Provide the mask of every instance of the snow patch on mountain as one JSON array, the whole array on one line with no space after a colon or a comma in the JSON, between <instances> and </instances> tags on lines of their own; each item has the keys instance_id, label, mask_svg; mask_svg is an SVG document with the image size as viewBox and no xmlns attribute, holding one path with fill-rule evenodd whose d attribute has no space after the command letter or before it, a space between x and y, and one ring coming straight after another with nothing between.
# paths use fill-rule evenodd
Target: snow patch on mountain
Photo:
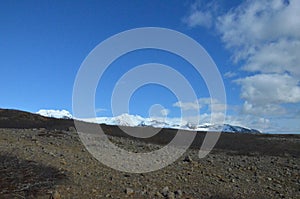
<instances>
[{"instance_id":1,"label":"snow patch on mountain","mask_svg":"<svg viewBox=\"0 0 300 199\"><path fill-rule=\"evenodd\" d=\"M91 119L83 119L84 121L110 125L128 126L132 127L141 126L149 126L157 128L167 128L187 130L194 131L201 131L216 132L239 133L262 133L255 129L227 124L208 124L210 123L200 124L196 125L183 120L180 118L144 118L138 115L123 114L115 117L99 117Z\"/></svg>"},{"instance_id":2,"label":"snow patch on mountain","mask_svg":"<svg viewBox=\"0 0 300 199\"><path fill-rule=\"evenodd\" d=\"M195 124L185 121L180 118L166 118L160 117L144 118L138 115L131 115L126 113L115 117L99 117L87 119L80 119L76 118L76 119L88 122L111 125L126 126L135 127L139 126L141 127L145 126L149 126L157 128L166 128L187 130L194 131L222 132L233 133L262 133L255 129L233 125L227 124L212 124L208 123L200 124ZM68 119L73 118L69 111L63 110L41 110L36 113L43 116L50 117Z\"/></svg>"},{"instance_id":3,"label":"snow patch on mountain","mask_svg":"<svg viewBox=\"0 0 300 199\"><path fill-rule=\"evenodd\" d=\"M35 113L46 117L49 117L63 119L70 119L72 118L72 114L69 111L65 110L48 110L42 109Z\"/></svg>"}]
</instances>

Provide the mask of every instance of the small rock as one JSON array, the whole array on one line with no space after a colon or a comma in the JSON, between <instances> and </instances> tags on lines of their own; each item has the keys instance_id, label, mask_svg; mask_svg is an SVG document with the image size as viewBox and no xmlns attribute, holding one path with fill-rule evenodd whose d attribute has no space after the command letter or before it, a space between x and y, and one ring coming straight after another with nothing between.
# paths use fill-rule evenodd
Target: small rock
<instances>
[{"instance_id":1,"label":"small rock","mask_svg":"<svg viewBox=\"0 0 300 199\"><path fill-rule=\"evenodd\" d=\"M32 141L37 141L37 139L35 135L34 134L31 138Z\"/></svg>"},{"instance_id":2,"label":"small rock","mask_svg":"<svg viewBox=\"0 0 300 199\"><path fill-rule=\"evenodd\" d=\"M51 194L50 199L61 199L61 197L58 191L55 191Z\"/></svg>"},{"instance_id":3,"label":"small rock","mask_svg":"<svg viewBox=\"0 0 300 199\"><path fill-rule=\"evenodd\" d=\"M187 178L183 177L182 176L182 180L185 182L189 181L188 180Z\"/></svg>"},{"instance_id":4,"label":"small rock","mask_svg":"<svg viewBox=\"0 0 300 199\"><path fill-rule=\"evenodd\" d=\"M72 132L76 132L76 129L74 127L70 127L69 126L68 131Z\"/></svg>"},{"instance_id":5,"label":"small rock","mask_svg":"<svg viewBox=\"0 0 300 199\"><path fill-rule=\"evenodd\" d=\"M148 193L146 192L148 191L145 190L141 191L142 196L143 195L146 195Z\"/></svg>"},{"instance_id":6,"label":"small rock","mask_svg":"<svg viewBox=\"0 0 300 199\"><path fill-rule=\"evenodd\" d=\"M156 192L155 195L156 196L159 198L164 198L164 197L160 192Z\"/></svg>"},{"instance_id":7,"label":"small rock","mask_svg":"<svg viewBox=\"0 0 300 199\"><path fill-rule=\"evenodd\" d=\"M193 161L191 157L189 156L185 156L184 160L182 161L187 162L192 162Z\"/></svg>"},{"instance_id":8,"label":"small rock","mask_svg":"<svg viewBox=\"0 0 300 199\"><path fill-rule=\"evenodd\" d=\"M175 194L173 192L169 192L167 195L167 198L170 199L175 199Z\"/></svg>"},{"instance_id":9,"label":"small rock","mask_svg":"<svg viewBox=\"0 0 300 199\"><path fill-rule=\"evenodd\" d=\"M127 195L131 195L134 194L134 190L130 188L126 188L125 191L125 192Z\"/></svg>"},{"instance_id":10,"label":"small rock","mask_svg":"<svg viewBox=\"0 0 300 199\"><path fill-rule=\"evenodd\" d=\"M235 183L235 179L232 179L231 182L234 183Z\"/></svg>"},{"instance_id":11,"label":"small rock","mask_svg":"<svg viewBox=\"0 0 300 199\"><path fill-rule=\"evenodd\" d=\"M175 194L179 196L182 196L182 191L181 190L177 190L176 192L175 190Z\"/></svg>"},{"instance_id":12,"label":"small rock","mask_svg":"<svg viewBox=\"0 0 300 199\"><path fill-rule=\"evenodd\" d=\"M276 184L276 187L281 188L283 187L279 184Z\"/></svg>"},{"instance_id":13,"label":"small rock","mask_svg":"<svg viewBox=\"0 0 300 199\"><path fill-rule=\"evenodd\" d=\"M56 156L53 152L49 152L49 156L50 155L54 157Z\"/></svg>"},{"instance_id":14,"label":"small rock","mask_svg":"<svg viewBox=\"0 0 300 199\"><path fill-rule=\"evenodd\" d=\"M273 179L269 177L268 178L267 176L267 180L270 181Z\"/></svg>"},{"instance_id":15,"label":"small rock","mask_svg":"<svg viewBox=\"0 0 300 199\"><path fill-rule=\"evenodd\" d=\"M169 192L169 190L168 186L167 186L163 188L161 192L163 196L167 197Z\"/></svg>"},{"instance_id":16,"label":"small rock","mask_svg":"<svg viewBox=\"0 0 300 199\"><path fill-rule=\"evenodd\" d=\"M66 160L63 159L60 163L63 165L66 165L67 164Z\"/></svg>"}]
</instances>

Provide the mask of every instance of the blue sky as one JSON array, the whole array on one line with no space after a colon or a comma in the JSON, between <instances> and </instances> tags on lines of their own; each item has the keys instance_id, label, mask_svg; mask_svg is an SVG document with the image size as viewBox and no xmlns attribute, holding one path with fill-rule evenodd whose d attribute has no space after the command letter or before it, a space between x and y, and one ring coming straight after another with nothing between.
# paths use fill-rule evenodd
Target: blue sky
<instances>
[{"instance_id":1,"label":"blue sky","mask_svg":"<svg viewBox=\"0 0 300 199\"><path fill-rule=\"evenodd\" d=\"M0 107L20 109L33 112L43 109L64 109L72 111L72 94L74 81L81 64L90 51L101 42L117 33L134 28L147 27L161 27L176 30L189 36L201 44L213 59L222 75L227 95L227 122L256 128L266 131L291 131L296 132L300 130L300 69L300 31L299 0L285 1L279 0L257 1L187 1L181 0L169 2L156 0L150 1L11 1L0 2L0 93ZM97 89L95 106L98 111L98 116L111 116L110 97L115 84L126 71L138 65L153 62L165 64L177 70L191 82L199 100L201 116L205 122L210 115L209 104L205 99L210 96L202 78L184 59L167 52L149 49L130 53L117 59L106 72ZM192 109L192 102L178 106L176 96L167 89L157 85L148 85L136 90L130 101L130 114L136 114L146 117L152 104L162 104L164 113L170 117L180 117L180 108Z\"/></svg>"}]
</instances>

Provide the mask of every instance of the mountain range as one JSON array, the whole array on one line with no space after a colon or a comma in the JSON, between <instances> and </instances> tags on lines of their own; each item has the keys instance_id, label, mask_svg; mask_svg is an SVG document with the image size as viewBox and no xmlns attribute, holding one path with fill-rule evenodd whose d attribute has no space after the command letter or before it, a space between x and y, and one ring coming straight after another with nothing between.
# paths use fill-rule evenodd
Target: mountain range
<instances>
[{"instance_id":1,"label":"mountain range","mask_svg":"<svg viewBox=\"0 0 300 199\"><path fill-rule=\"evenodd\" d=\"M137 127L148 126L156 128L166 128L187 130L196 131L208 131L214 132L219 131L229 133L250 133L257 134L262 133L258 130L254 129L235 125L227 124L213 124L207 123L195 125L185 121L183 121L179 118L144 118L138 115L131 115L126 113L118 116L112 117L100 117L88 119L79 119L88 122L110 125L126 126L133 127ZM65 110L41 110L36 113L48 117L64 119L72 119L72 114Z\"/></svg>"}]
</instances>

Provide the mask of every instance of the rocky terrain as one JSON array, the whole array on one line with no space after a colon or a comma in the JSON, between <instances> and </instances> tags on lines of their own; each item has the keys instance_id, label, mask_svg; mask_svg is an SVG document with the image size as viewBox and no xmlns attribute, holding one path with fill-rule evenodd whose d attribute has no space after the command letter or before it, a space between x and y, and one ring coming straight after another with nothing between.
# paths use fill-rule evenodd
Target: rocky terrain
<instances>
[{"instance_id":1,"label":"rocky terrain","mask_svg":"<svg viewBox=\"0 0 300 199\"><path fill-rule=\"evenodd\" d=\"M174 163L158 171L141 174L126 173L114 170L100 163L87 151L81 142L73 126L73 121L48 118L24 112L0 109L0 198L128 198L266 198L300 198L300 135L228 134L222 134L214 150L206 158L198 159L198 150L206 132L199 132L190 150ZM128 150L139 152L154 150L169 142L177 131L170 129L163 129L160 133L149 139L135 139L125 135L118 127L103 125L104 132L108 135L111 141ZM133 130L141 130L136 126Z\"/></svg>"}]
</instances>

